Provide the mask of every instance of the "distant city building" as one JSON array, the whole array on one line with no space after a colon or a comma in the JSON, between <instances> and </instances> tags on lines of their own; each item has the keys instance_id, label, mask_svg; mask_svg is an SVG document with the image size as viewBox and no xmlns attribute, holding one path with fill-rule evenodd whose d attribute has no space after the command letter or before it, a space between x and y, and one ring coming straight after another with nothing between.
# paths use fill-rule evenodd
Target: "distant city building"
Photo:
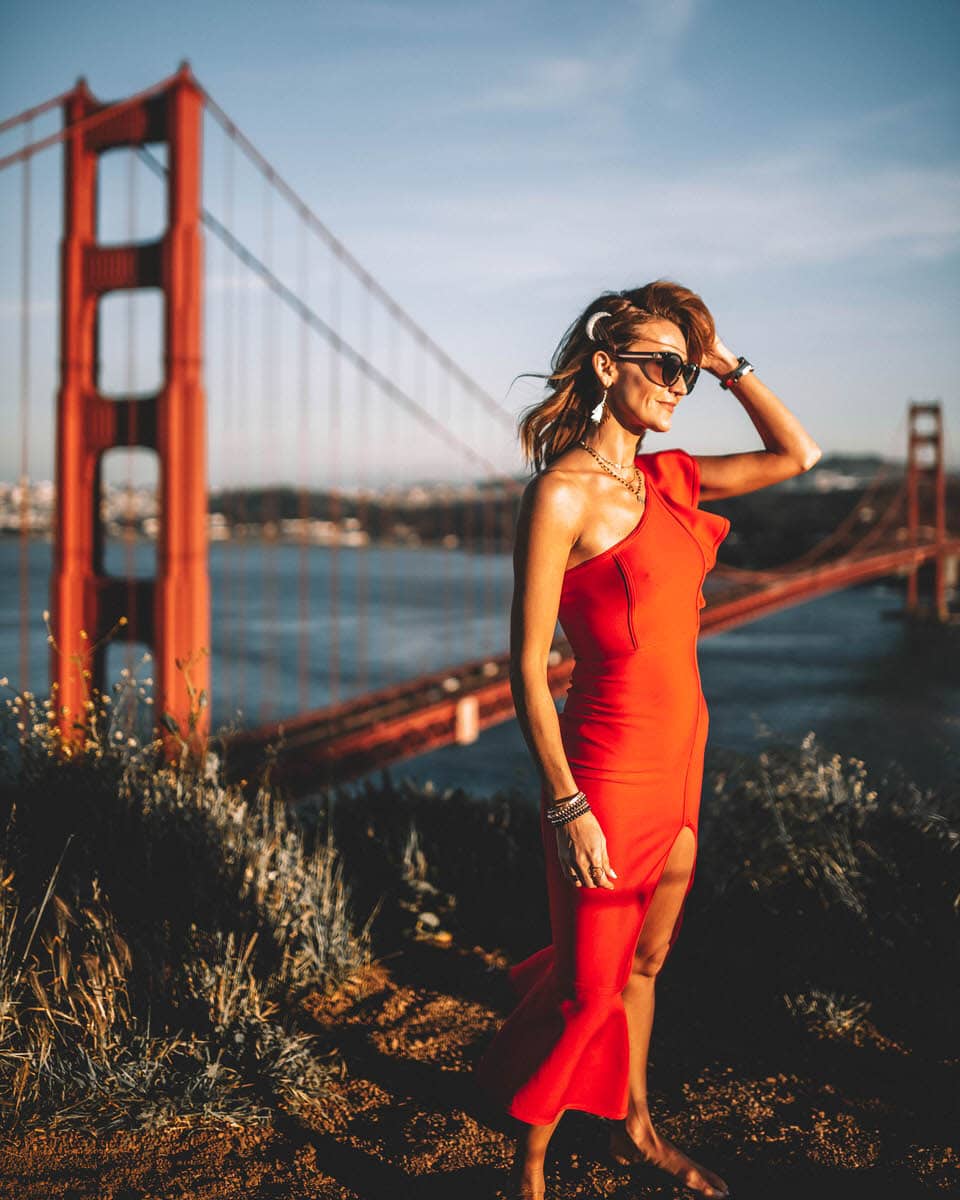
<instances>
[{"instance_id":1,"label":"distant city building","mask_svg":"<svg viewBox=\"0 0 960 1200\"><path fill-rule=\"evenodd\" d=\"M228 490L211 491L208 530L210 541L227 541L237 537L265 537L292 541L305 539L313 544L358 547L368 544L372 538L358 517L350 515L337 522L314 517L296 517L258 521L233 521L219 506L230 508L227 497L256 496L258 489ZM503 495L503 481L478 479L460 483L424 482L378 489L340 489L340 498L379 509L420 510L435 506L497 499ZM24 525L33 537L52 535L55 499L54 482L45 480L30 481L25 489L18 483L0 482L0 536L18 535ZM157 538L159 527L158 493L155 486L129 488L124 484L107 484L102 495L101 515L108 537L120 537L131 532L151 540ZM882 460L874 456L832 455L807 472L775 486L789 491L858 491L874 479ZM418 545L423 538L416 528L403 519L391 519L384 527L395 540ZM446 547L459 545L458 535L449 532L441 539ZM892 479L903 470L902 462L888 462Z\"/></svg>"}]
</instances>

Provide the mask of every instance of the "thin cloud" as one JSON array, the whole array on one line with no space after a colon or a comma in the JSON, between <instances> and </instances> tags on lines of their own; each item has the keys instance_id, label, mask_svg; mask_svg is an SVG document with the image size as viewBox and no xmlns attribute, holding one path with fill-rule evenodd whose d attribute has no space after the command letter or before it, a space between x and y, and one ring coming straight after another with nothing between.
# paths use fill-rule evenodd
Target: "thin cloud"
<instances>
[{"instance_id":1,"label":"thin cloud","mask_svg":"<svg viewBox=\"0 0 960 1200\"><path fill-rule=\"evenodd\" d=\"M483 14L471 6L444 4L401 3L397 0L353 0L349 4L339 6L332 12L322 12L322 22L326 27L330 22L347 29L358 28L379 33L398 33L406 36L427 34L435 37L439 33L461 33L474 30L483 20Z\"/></svg>"},{"instance_id":2,"label":"thin cloud","mask_svg":"<svg viewBox=\"0 0 960 1200\"><path fill-rule=\"evenodd\" d=\"M628 94L642 76L644 61L656 61L659 73L672 76L671 85L655 98L665 110L686 107L696 90L675 68L676 52L694 28L702 0L674 0L673 4L657 0L632 0L633 17L601 30L579 54L545 56L508 64L505 76L485 86L465 107L482 111L532 112L570 109L590 102L606 105Z\"/></svg>"},{"instance_id":3,"label":"thin cloud","mask_svg":"<svg viewBox=\"0 0 960 1200\"><path fill-rule=\"evenodd\" d=\"M520 78L485 88L476 99L473 106L481 110L504 110L541 111L575 104L598 88L604 79L597 63L589 59L568 56L535 61L527 67Z\"/></svg>"},{"instance_id":4,"label":"thin cloud","mask_svg":"<svg viewBox=\"0 0 960 1200\"><path fill-rule=\"evenodd\" d=\"M698 12L703 6L698 0L674 0L666 3L662 0L632 0L631 6L638 12L641 26L644 32L665 42L678 41L684 38L694 27Z\"/></svg>"},{"instance_id":5,"label":"thin cloud","mask_svg":"<svg viewBox=\"0 0 960 1200\"><path fill-rule=\"evenodd\" d=\"M747 247L752 272L817 264L839 265L881 255L886 261L942 260L960 250L960 170L954 166L907 167L891 163L863 171L844 170L842 162L804 152L792 157L782 154L725 169L713 169L696 184L668 180L653 190L626 171L607 186L601 215L589 195L570 186L555 191L513 183L508 196L474 192L469 196L431 197L429 222L423 221L421 196L396 197L395 223L389 232L367 240L367 257L397 260L397 244L414 248L419 282L448 286L453 275L471 292L498 291L599 273L623 274L625 263L671 261L676 271L724 273L741 269Z\"/></svg>"}]
</instances>

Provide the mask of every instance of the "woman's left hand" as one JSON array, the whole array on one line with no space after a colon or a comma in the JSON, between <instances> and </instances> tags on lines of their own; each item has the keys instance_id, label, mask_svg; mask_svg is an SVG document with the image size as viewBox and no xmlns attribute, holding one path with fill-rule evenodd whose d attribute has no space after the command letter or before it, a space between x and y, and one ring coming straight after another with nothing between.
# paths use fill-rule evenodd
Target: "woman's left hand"
<instances>
[{"instance_id":1,"label":"woman's left hand","mask_svg":"<svg viewBox=\"0 0 960 1200\"><path fill-rule=\"evenodd\" d=\"M722 340L716 335L712 346L704 355L701 361L701 368L710 372L720 378L738 366L738 357L732 353Z\"/></svg>"}]
</instances>

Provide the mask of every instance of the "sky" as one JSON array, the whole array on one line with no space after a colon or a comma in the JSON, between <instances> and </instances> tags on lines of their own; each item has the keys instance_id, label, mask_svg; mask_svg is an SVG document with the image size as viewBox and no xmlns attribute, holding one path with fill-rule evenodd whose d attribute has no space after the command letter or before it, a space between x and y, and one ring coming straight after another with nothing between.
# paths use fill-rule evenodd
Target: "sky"
<instances>
[{"instance_id":1,"label":"sky","mask_svg":"<svg viewBox=\"0 0 960 1200\"><path fill-rule=\"evenodd\" d=\"M793 0L614 0L602 5L547 2L253 3L15 3L1 0L0 119L64 90L83 74L97 96L120 98L169 74L186 58L205 87L361 262L476 381L514 413L537 397L535 383L510 383L520 371L544 371L565 328L596 294L666 276L701 293L730 349L746 356L825 451L903 457L908 400L941 399L946 415L948 464L960 468L960 411L956 365L960 232L960 3ZM762 447L745 410L708 375L677 411L672 430L644 448L684 447L692 453L726 453ZM0 263L0 335L14 348L18 266L9 238L16 186L0 202L8 238ZM15 438L3 439L0 479L16 474ZM0 411L16 412L16 385L7 374ZM397 451L370 433L369 460Z\"/></svg>"}]
</instances>

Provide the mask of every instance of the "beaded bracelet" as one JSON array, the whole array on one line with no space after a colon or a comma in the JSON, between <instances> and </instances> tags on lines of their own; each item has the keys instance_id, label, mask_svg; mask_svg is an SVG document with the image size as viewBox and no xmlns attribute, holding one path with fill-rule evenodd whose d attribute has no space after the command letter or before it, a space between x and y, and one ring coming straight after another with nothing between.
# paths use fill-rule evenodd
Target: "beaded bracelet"
<instances>
[{"instance_id":1,"label":"beaded bracelet","mask_svg":"<svg viewBox=\"0 0 960 1200\"><path fill-rule=\"evenodd\" d=\"M547 820L555 827L560 827L592 810L588 802L584 799L576 804L565 808L561 814L554 815L547 811Z\"/></svg>"},{"instance_id":2,"label":"beaded bracelet","mask_svg":"<svg viewBox=\"0 0 960 1200\"><path fill-rule=\"evenodd\" d=\"M555 802L547 807L547 814L554 824L561 823L556 819L560 817L568 818L573 806L579 807L581 802L586 800L586 795L581 789L572 795Z\"/></svg>"},{"instance_id":3,"label":"beaded bracelet","mask_svg":"<svg viewBox=\"0 0 960 1200\"><path fill-rule=\"evenodd\" d=\"M555 812L548 807L546 811L546 816L551 825L559 827L592 810L584 794L580 792L579 796L561 806Z\"/></svg>"},{"instance_id":4,"label":"beaded bracelet","mask_svg":"<svg viewBox=\"0 0 960 1200\"><path fill-rule=\"evenodd\" d=\"M581 790L579 790L572 795L555 801L548 807L554 811L558 810L569 804L573 803L581 798L585 798L585 793Z\"/></svg>"}]
</instances>

